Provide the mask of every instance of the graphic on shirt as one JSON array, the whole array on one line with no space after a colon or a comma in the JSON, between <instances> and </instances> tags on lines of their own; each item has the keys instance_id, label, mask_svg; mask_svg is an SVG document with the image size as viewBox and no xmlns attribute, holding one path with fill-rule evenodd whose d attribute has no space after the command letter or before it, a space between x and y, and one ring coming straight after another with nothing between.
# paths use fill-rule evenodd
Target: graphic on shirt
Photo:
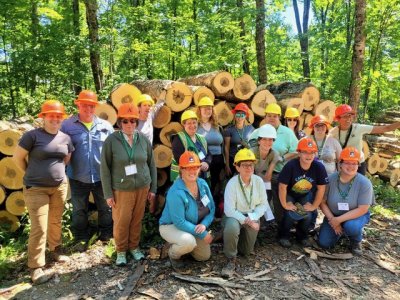
<instances>
[{"instance_id":1,"label":"graphic on shirt","mask_svg":"<svg viewBox=\"0 0 400 300\"><path fill-rule=\"evenodd\" d=\"M294 192L300 194L305 194L309 192L312 188L312 182L315 181L311 178L302 176L297 178L296 179L296 183L293 185L292 190Z\"/></svg>"}]
</instances>

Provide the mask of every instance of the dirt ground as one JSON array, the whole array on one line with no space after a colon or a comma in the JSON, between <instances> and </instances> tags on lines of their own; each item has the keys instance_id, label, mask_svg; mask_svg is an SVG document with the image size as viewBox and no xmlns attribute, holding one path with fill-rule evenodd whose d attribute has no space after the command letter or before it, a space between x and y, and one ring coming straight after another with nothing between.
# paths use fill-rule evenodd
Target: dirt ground
<instances>
[{"instance_id":1,"label":"dirt ground","mask_svg":"<svg viewBox=\"0 0 400 300\"><path fill-rule=\"evenodd\" d=\"M228 281L222 280L219 275L225 262L221 243L213 243L212 248L212 257L207 263L195 262L187 258L188 268L181 275L183 279L178 279L171 268L168 258L153 260L149 259L144 262L144 271L128 299L399 299L400 287L400 219L386 220L373 218L372 222L367 227L363 244L364 252L363 256L344 260L324 258L307 253L298 244L289 249L284 249L276 241L272 232L264 229L260 232L254 254L247 259L239 257L235 276ZM30 283L28 271L24 266L10 275L10 282L1 282L0 299L121 299L132 288L133 276L138 264L131 261L124 267L116 267L111 259L104 256L105 247L99 242L84 253L75 253L71 255L71 262L62 265L55 263L49 265L49 269L57 273L49 282L34 287ZM344 238L332 254L347 252L348 241ZM189 279L203 280L207 283L185 281ZM252 277L247 275L257 274Z\"/></svg>"}]
</instances>

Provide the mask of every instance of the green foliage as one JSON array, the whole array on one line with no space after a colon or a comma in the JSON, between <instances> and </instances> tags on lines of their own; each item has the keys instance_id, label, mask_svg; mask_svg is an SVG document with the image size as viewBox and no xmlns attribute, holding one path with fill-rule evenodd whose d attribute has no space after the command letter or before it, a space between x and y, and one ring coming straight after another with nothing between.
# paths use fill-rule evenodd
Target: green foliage
<instances>
[{"instance_id":1,"label":"green foliage","mask_svg":"<svg viewBox=\"0 0 400 300\"><path fill-rule=\"evenodd\" d=\"M389 216L400 215L400 191L394 188L389 184L384 182L378 178L372 177L374 178L370 178L374 188L375 198L376 196L376 201L379 205L375 206L373 209L374 212L385 216Z\"/></svg>"}]
</instances>

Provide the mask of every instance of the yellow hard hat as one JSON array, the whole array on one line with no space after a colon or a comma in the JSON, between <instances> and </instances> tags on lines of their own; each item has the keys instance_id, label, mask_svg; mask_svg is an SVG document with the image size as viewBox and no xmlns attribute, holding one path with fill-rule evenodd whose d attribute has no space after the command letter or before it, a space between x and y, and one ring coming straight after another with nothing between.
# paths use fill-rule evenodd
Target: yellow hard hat
<instances>
[{"instance_id":1,"label":"yellow hard hat","mask_svg":"<svg viewBox=\"0 0 400 300\"><path fill-rule=\"evenodd\" d=\"M268 104L265 110L265 113L270 113L280 115L282 114L281 109L281 108L278 104L274 103L269 103L271 104Z\"/></svg>"},{"instance_id":2,"label":"yellow hard hat","mask_svg":"<svg viewBox=\"0 0 400 300\"><path fill-rule=\"evenodd\" d=\"M137 105L138 107L141 103L145 102L149 102L151 104L149 105L154 105L154 102L150 95L144 94L140 95L140 96L138 100Z\"/></svg>"},{"instance_id":3,"label":"yellow hard hat","mask_svg":"<svg viewBox=\"0 0 400 300\"><path fill-rule=\"evenodd\" d=\"M285 116L283 117L288 118L296 118L300 116L300 114L298 110L297 109L293 107L290 107L286 109Z\"/></svg>"},{"instance_id":4,"label":"yellow hard hat","mask_svg":"<svg viewBox=\"0 0 400 300\"><path fill-rule=\"evenodd\" d=\"M256 161L256 158L253 152L250 150L246 148L242 148L244 149L239 150L236 154L234 158L234 164L237 164L238 162L245 161Z\"/></svg>"},{"instance_id":5,"label":"yellow hard hat","mask_svg":"<svg viewBox=\"0 0 400 300\"><path fill-rule=\"evenodd\" d=\"M214 106L214 102L209 97L205 96L206 97L202 97L199 101L197 105L198 107L205 106Z\"/></svg>"},{"instance_id":6,"label":"yellow hard hat","mask_svg":"<svg viewBox=\"0 0 400 300\"><path fill-rule=\"evenodd\" d=\"M186 112L185 110L181 116L181 123L182 125L184 121L190 119L194 119L198 120L198 116L197 115L194 111L190 110L186 110Z\"/></svg>"}]
</instances>

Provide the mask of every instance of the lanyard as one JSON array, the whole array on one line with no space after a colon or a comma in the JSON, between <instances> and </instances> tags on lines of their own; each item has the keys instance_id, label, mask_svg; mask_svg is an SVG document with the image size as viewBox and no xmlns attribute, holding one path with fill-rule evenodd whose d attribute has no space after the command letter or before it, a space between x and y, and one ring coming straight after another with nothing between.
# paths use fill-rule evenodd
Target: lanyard
<instances>
[{"instance_id":1,"label":"lanyard","mask_svg":"<svg viewBox=\"0 0 400 300\"><path fill-rule=\"evenodd\" d=\"M342 191L340 188L340 175L338 175L337 180L337 188L340 195L342 199L342 200L346 200L347 197L351 189L355 179L357 177L357 173L350 182L350 183L346 191Z\"/></svg>"},{"instance_id":2,"label":"lanyard","mask_svg":"<svg viewBox=\"0 0 400 300\"><path fill-rule=\"evenodd\" d=\"M186 132L185 130L184 133L187 141L188 147L188 149L186 150L193 151L198 155L200 151L202 151L201 149L199 150L196 145L191 138ZM197 136L195 135L196 136L196 140L197 140ZM190 147L189 145L190 143Z\"/></svg>"},{"instance_id":3,"label":"lanyard","mask_svg":"<svg viewBox=\"0 0 400 300\"><path fill-rule=\"evenodd\" d=\"M248 203L249 208L251 208L251 202L253 194L253 185L251 185L250 198L251 199L248 199L247 194L244 189L244 187L240 178L240 175L238 175L238 179L241 189L242 192L245 198L247 205Z\"/></svg>"},{"instance_id":4,"label":"lanyard","mask_svg":"<svg viewBox=\"0 0 400 300\"><path fill-rule=\"evenodd\" d=\"M342 144L340 137L340 127L338 127L338 131L339 141L340 145L341 143L342 149L346 148L347 144L351 134L352 130L352 126L351 124L350 128L347 133L344 144Z\"/></svg>"},{"instance_id":5,"label":"lanyard","mask_svg":"<svg viewBox=\"0 0 400 300\"><path fill-rule=\"evenodd\" d=\"M315 137L315 135L313 135L313 138L317 146L318 154L318 158L321 158L322 151L326 140L326 135L325 135L323 140L322 143L321 147L318 146L318 143ZM340 137L339 138L340 140Z\"/></svg>"},{"instance_id":6,"label":"lanyard","mask_svg":"<svg viewBox=\"0 0 400 300\"><path fill-rule=\"evenodd\" d=\"M123 141L123 145L125 150L127 154L129 159L129 163L132 164L134 161L133 157L136 144L135 143L137 139L137 135L136 133L134 134L132 147L130 147L130 146L126 140L122 132L120 130L120 134Z\"/></svg>"}]
</instances>

